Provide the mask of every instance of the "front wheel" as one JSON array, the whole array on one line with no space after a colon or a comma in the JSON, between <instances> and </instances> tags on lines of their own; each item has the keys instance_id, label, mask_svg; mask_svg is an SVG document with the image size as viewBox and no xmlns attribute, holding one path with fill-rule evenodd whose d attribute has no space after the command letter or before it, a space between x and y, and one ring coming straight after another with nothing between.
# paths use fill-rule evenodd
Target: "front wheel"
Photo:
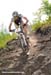
<instances>
[{"instance_id":1,"label":"front wheel","mask_svg":"<svg viewBox=\"0 0 51 75\"><path fill-rule=\"evenodd\" d=\"M20 40L21 46L23 50L23 51L27 53L29 49L28 44L28 42L24 35L23 34Z\"/></svg>"}]
</instances>

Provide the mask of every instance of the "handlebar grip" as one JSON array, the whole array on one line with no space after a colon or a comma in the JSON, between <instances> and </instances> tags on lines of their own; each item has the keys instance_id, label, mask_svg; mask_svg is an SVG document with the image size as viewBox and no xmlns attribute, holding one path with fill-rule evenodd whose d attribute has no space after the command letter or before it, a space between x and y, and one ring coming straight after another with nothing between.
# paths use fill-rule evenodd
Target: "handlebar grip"
<instances>
[{"instance_id":1,"label":"handlebar grip","mask_svg":"<svg viewBox=\"0 0 51 75\"><path fill-rule=\"evenodd\" d=\"M8 31L12 32L15 32L15 29L11 30Z\"/></svg>"}]
</instances>

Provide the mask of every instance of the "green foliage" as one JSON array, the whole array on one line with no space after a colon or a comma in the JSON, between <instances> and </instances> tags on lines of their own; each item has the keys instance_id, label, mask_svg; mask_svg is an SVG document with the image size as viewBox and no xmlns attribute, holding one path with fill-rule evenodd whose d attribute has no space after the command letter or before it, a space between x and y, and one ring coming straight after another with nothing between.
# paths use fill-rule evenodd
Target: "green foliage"
<instances>
[{"instance_id":1,"label":"green foliage","mask_svg":"<svg viewBox=\"0 0 51 75\"><path fill-rule=\"evenodd\" d=\"M33 15L36 15L36 17L33 21L32 28L33 31L38 29L39 27L43 27L51 25L51 3L48 2L48 0L42 0L42 4L38 11ZM41 19L41 18L44 14L48 16L47 17L43 22Z\"/></svg>"},{"instance_id":2,"label":"green foliage","mask_svg":"<svg viewBox=\"0 0 51 75\"><path fill-rule=\"evenodd\" d=\"M49 17L51 17L51 3L48 2L48 0L42 0L42 5L40 9L41 13L45 14Z\"/></svg>"},{"instance_id":3,"label":"green foliage","mask_svg":"<svg viewBox=\"0 0 51 75\"><path fill-rule=\"evenodd\" d=\"M7 33L5 34L4 32L0 32L0 48L3 47L5 47L7 42L11 40L12 39L16 38L16 34L14 33L11 35Z\"/></svg>"},{"instance_id":4,"label":"green foliage","mask_svg":"<svg viewBox=\"0 0 51 75\"><path fill-rule=\"evenodd\" d=\"M38 28L42 26L42 22L38 21L36 23L32 25L32 31L34 31L38 29Z\"/></svg>"},{"instance_id":5,"label":"green foliage","mask_svg":"<svg viewBox=\"0 0 51 75\"><path fill-rule=\"evenodd\" d=\"M7 31L7 30L4 26L4 24L0 25L3 27L1 27L0 36L0 48L3 47L1 48L5 47L7 42L11 40L16 38L16 34L14 33L13 32L11 36Z\"/></svg>"},{"instance_id":6,"label":"green foliage","mask_svg":"<svg viewBox=\"0 0 51 75\"><path fill-rule=\"evenodd\" d=\"M42 21L43 22L38 21L34 24L32 24L32 31L36 31L39 27L42 27L51 26L51 18L46 19L48 20Z\"/></svg>"}]
</instances>

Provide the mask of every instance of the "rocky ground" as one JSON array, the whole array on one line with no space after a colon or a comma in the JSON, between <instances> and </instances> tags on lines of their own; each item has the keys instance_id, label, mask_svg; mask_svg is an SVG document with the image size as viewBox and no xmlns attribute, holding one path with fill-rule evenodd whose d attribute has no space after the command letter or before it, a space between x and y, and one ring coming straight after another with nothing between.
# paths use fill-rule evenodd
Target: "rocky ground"
<instances>
[{"instance_id":1,"label":"rocky ground","mask_svg":"<svg viewBox=\"0 0 51 75\"><path fill-rule=\"evenodd\" d=\"M48 27L42 34L42 31L38 32L39 33L35 32L31 32L33 33L29 35L32 37L30 37L30 41L31 45L29 51L29 55L27 55L24 53L22 53L22 49L18 46L18 40L17 39L11 40L11 41L7 43L7 47L3 49L4 48L1 49L0 47L0 75L51 75L51 27ZM7 73L4 73L5 72Z\"/></svg>"}]
</instances>

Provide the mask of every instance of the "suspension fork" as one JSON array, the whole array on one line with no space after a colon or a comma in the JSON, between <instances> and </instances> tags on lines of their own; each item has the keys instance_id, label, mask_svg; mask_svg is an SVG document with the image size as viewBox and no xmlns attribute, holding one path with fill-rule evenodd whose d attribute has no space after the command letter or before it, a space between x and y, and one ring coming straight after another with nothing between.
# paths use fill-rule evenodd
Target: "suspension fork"
<instances>
[{"instance_id":1,"label":"suspension fork","mask_svg":"<svg viewBox=\"0 0 51 75\"><path fill-rule=\"evenodd\" d=\"M27 46L26 38L24 34L22 32L22 36L25 46Z\"/></svg>"}]
</instances>

